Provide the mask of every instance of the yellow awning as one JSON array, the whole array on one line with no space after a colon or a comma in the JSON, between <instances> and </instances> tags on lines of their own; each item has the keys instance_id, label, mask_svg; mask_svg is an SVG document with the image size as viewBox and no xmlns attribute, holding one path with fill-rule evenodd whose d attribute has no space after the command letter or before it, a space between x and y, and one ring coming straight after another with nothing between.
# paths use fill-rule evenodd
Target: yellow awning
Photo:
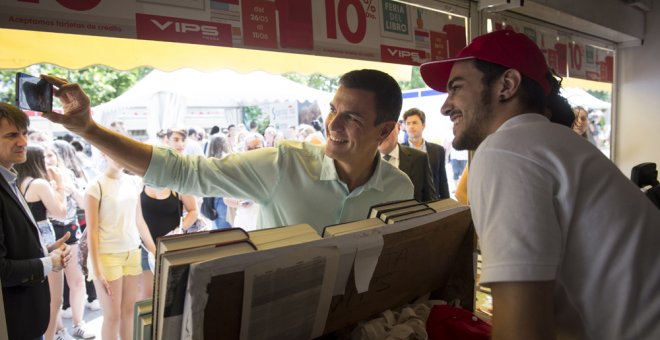
<instances>
[{"instance_id":1,"label":"yellow awning","mask_svg":"<svg viewBox=\"0 0 660 340\"><path fill-rule=\"evenodd\" d=\"M400 80L411 80L411 66L377 62L298 54L244 49L130 39L101 37L20 30L0 29L0 45L2 49L0 56L0 69L16 69L35 64L47 63L70 69L77 69L99 64L122 70L126 70L142 66L149 66L165 71L171 71L185 67L194 68L204 72L228 68L243 73L259 70L275 74L294 72L304 74L313 74L318 73L328 76L338 76L350 70L368 68L381 70Z\"/></svg>"}]
</instances>

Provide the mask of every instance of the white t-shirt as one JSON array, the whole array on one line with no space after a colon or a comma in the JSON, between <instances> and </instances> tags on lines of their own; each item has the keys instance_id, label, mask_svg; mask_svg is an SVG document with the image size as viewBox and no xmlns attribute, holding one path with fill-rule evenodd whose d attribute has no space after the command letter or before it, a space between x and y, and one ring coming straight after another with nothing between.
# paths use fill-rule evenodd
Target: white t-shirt
<instances>
[{"instance_id":1,"label":"white t-shirt","mask_svg":"<svg viewBox=\"0 0 660 340\"><path fill-rule=\"evenodd\" d=\"M136 210L141 189L141 182L138 177L122 174L119 178L115 179L109 177L103 173L96 181L89 184L87 188L86 193L100 200L99 229L99 253L114 253L125 252L137 249L140 245L140 238L136 220ZM99 184L102 191L99 195Z\"/></svg>"},{"instance_id":2,"label":"white t-shirt","mask_svg":"<svg viewBox=\"0 0 660 340\"><path fill-rule=\"evenodd\" d=\"M536 114L523 114L510 119L480 145L475 154L470 170L468 188L474 222L479 237L484 263L481 279L483 283L523 281L555 281L555 311L559 338L602 339L660 339L660 217L660 210L595 147L570 129L550 122L543 116Z\"/></svg>"}]
</instances>

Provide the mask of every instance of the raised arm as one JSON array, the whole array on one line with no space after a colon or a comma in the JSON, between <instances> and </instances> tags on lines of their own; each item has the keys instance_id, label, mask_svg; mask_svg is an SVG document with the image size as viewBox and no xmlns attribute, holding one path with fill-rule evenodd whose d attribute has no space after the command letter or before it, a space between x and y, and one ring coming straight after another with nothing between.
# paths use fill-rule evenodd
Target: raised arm
<instances>
[{"instance_id":1,"label":"raised arm","mask_svg":"<svg viewBox=\"0 0 660 340\"><path fill-rule=\"evenodd\" d=\"M50 112L41 114L47 119L55 123L61 124L70 131L80 136L106 154L129 171L140 176L144 175L150 162L152 147L99 125L91 116L91 109L89 97L83 91L78 84L69 82L64 79L52 76L42 75L41 77L56 87L55 96L60 99L63 109L63 113Z\"/></svg>"}]
</instances>

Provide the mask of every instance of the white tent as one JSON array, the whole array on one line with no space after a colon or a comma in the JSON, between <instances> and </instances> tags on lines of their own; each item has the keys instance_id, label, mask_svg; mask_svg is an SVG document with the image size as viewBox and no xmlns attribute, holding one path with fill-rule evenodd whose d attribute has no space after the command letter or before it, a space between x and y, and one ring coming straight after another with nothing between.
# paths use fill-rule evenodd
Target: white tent
<instances>
[{"instance_id":1,"label":"white tent","mask_svg":"<svg viewBox=\"0 0 660 340\"><path fill-rule=\"evenodd\" d=\"M113 121L122 119L122 116L140 107L148 113L147 131L152 137L159 129L182 125L183 117L190 107L236 108L277 102L316 101L322 108L331 101L332 94L310 88L277 75L273 75L260 71L247 74L240 74L230 70L224 70L208 73L204 73L191 69L182 69L172 72L153 71L123 94L111 101L92 108L98 121L106 125Z\"/></svg>"},{"instance_id":2,"label":"white tent","mask_svg":"<svg viewBox=\"0 0 660 340\"><path fill-rule=\"evenodd\" d=\"M562 88L561 93L568 101L572 107L581 106L587 109L591 109L608 110L611 108L611 104L607 102L601 100L588 93L588 92L580 88Z\"/></svg>"}]
</instances>

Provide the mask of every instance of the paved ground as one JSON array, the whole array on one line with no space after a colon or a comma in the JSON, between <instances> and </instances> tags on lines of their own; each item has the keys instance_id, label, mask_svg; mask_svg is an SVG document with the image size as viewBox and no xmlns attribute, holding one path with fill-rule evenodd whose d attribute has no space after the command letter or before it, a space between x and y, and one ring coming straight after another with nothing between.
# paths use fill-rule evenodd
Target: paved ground
<instances>
[{"instance_id":1,"label":"paved ground","mask_svg":"<svg viewBox=\"0 0 660 340\"><path fill-rule=\"evenodd\" d=\"M85 329L92 332L97 335L95 339L101 339L101 328L103 319L101 310L93 311L85 307L84 317L82 318L86 321ZM68 318L63 318L64 325L70 334L72 333L73 329L72 319Z\"/></svg>"}]
</instances>

